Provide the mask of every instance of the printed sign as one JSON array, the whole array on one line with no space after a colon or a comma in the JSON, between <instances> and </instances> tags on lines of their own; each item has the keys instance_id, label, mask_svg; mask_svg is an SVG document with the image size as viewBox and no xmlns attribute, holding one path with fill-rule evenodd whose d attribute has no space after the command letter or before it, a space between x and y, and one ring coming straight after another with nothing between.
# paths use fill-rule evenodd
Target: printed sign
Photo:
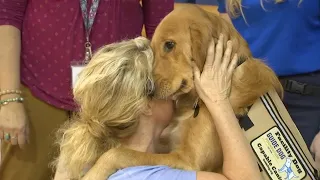
<instances>
[{"instance_id":1,"label":"printed sign","mask_svg":"<svg viewBox=\"0 0 320 180\"><path fill-rule=\"evenodd\" d=\"M274 127L256 139L251 142L251 145L258 158L271 179L274 180L289 180L293 179L295 180L299 180L303 179L306 175L306 173L304 169L296 155L287 142L285 138L277 127Z\"/></svg>"}]
</instances>

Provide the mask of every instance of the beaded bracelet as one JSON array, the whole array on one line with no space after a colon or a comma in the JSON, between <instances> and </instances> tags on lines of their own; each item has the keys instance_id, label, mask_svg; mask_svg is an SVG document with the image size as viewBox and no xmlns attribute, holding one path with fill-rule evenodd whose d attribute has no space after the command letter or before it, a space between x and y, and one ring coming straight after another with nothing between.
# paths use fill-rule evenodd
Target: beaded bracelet
<instances>
[{"instance_id":1,"label":"beaded bracelet","mask_svg":"<svg viewBox=\"0 0 320 180\"><path fill-rule=\"evenodd\" d=\"M22 91L20 90L3 90L5 91L0 91L0 96L8 94L22 94Z\"/></svg>"},{"instance_id":2,"label":"beaded bracelet","mask_svg":"<svg viewBox=\"0 0 320 180\"><path fill-rule=\"evenodd\" d=\"M18 98L13 98L2 100L0 100L0 104L1 106L6 105L12 102L16 102L21 103L24 101L24 98L20 97L16 97Z\"/></svg>"}]
</instances>

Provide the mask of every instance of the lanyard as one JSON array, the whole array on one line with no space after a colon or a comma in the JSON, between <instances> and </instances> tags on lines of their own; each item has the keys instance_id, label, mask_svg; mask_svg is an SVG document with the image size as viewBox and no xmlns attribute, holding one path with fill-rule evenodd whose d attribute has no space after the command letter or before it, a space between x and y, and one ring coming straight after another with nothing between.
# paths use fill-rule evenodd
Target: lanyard
<instances>
[{"instance_id":1,"label":"lanyard","mask_svg":"<svg viewBox=\"0 0 320 180\"><path fill-rule=\"evenodd\" d=\"M92 0L92 5L91 5L89 13L87 11L87 0L80 0L80 5L82 13L82 17L83 17L85 31L86 41L84 45L85 47L85 63L88 63L92 56L92 51L91 46L90 39L89 39L91 31L95 18L99 4L99 1L101 0Z\"/></svg>"}]
</instances>

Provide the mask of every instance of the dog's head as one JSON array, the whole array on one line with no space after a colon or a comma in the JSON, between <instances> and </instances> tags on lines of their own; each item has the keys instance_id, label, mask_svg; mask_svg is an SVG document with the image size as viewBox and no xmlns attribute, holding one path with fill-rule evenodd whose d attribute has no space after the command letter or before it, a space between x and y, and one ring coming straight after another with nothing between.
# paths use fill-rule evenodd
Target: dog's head
<instances>
[{"instance_id":1,"label":"dog's head","mask_svg":"<svg viewBox=\"0 0 320 180\"><path fill-rule=\"evenodd\" d=\"M184 12L177 13L175 9L174 11L164 18L163 20L158 26L155 32L152 40L151 45L154 51L155 56L154 73L154 77L156 81L156 89L155 96L160 98L164 98L172 95L176 95L189 92L193 87L193 76L191 67L192 53L189 51L192 47L190 30L189 23L189 15ZM184 15L180 18L179 18L178 14L182 14Z\"/></svg>"},{"instance_id":2,"label":"dog's head","mask_svg":"<svg viewBox=\"0 0 320 180\"><path fill-rule=\"evenodd\" d=\"M233 80L238 81L233 83L233 87L236 86L232 92L235 95L251 95L255 99L263 92L249 92L255 86L260 86L264 88L264 93L271 86L280 88L279 93L282 91L277 79L272 70L259 60L254 60L246 41L240 35L232 25L228 22L216 15L205 11L195 5L185 5L183 8L176 9L166 16L158 26L154 34L151 44L155 54L154 75L156 87L155 96L159 98L165 98L171 96L178 96L190 92L193 88L193 76L191 62L195 61L201 71L205 61L209 44L212 39L217 40L222 32L225 41L232 40L233 44L233 54L237 53L239 57L239 64L243 63L241 68L237 67ZM239 104L236 106L243 106ZM261 86L263 84L266 86Z\"/></svg>"},{"instance_id":3,"label":"dog's head","mask_svg":"<svg viewBox=\"0 0 320 180\"><path fill-rule=\"evenodd\" d=\"M194 5L186 5L184 8L176 9L164 18L155 31L152 41L152 48L154 49L155 57L155 67L154 71L156 83L156 96L162 98L172 95L179 95L183 93L188 93L193 87L193 77L191 63L194 60L201 70L205 61L207 48L212 38L217 39L220 33L222 33L231 27L223 25L222 20L213 14L208 13ZM224 33L228 35L225 39L227 40L228 36L232 36L230 33ZM245 46L247 46L245 40L241 43ZM246 55L251 55L250 51L246 51ZM235 30L234 33L238 33Z\"/></svg>"}]
</instances>

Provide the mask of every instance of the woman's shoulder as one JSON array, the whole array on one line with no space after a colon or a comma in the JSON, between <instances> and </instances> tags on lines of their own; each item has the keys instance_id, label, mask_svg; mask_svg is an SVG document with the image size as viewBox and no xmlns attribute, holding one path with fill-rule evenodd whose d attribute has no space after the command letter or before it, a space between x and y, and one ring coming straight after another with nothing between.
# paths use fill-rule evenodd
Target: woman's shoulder
<instances>
[{"instance_id":1,"label":"woman's shoulder","mask_svg":"<svg viewBox=\"0 0 320 180\"><path fill-rule=\"evenodd\" d=\"M188 171L176 169L171 168L167 166L134 166L136 167L131 167L120 170L111 176L110 176L108 180L142 180L140 179L149 180L159 180L163 179L170 180L196 180L196 172L194 171Z\"/></svg>"}]
</instances>

